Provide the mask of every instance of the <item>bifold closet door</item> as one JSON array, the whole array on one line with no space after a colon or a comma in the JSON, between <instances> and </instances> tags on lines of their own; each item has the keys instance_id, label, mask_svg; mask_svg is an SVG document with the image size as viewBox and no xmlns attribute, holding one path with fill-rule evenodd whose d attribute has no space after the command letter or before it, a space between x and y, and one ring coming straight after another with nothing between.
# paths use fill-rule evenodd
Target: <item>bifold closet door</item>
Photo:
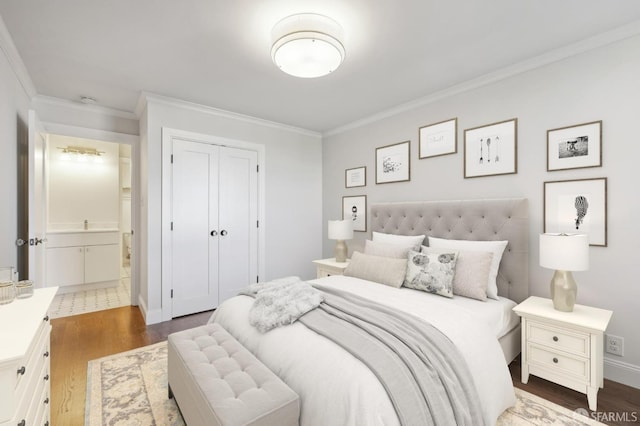
<instances>
[{"instance_id":1,"label":"bifold closet door","mask_svg":"<svg viewBox=\"0 0 640 426\"><path fill-rule=\"evenodd\" d=\"M218 223L219 147L209 144L173 139L172 191L172 275L172 317L213 309L218 305L218 239L211 235Z\"/></svg>"},{"instance_id":2,"label":"bifold closet door","mask_svg":"<svg viewBox=\"0 0 640 426\"><path fill-rule=\"evenodd\" d=\"M219 201L219 225L220 229L218 254L219 258L219 303L237 294L240 290L257 281L258 277L258 184L257 153L253 151L226 147L220 147Z\"/></svg>"}]
</instances>

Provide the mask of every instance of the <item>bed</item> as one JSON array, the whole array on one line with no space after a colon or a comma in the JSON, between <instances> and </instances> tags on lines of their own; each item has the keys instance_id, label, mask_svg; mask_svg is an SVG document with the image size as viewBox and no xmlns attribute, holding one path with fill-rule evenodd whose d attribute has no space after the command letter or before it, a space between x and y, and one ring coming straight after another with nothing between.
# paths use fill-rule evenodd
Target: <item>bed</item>
<instances>
[{"instance_id":1,"label":"bed","mask_svg":"<svg viewBox=\"0 0 640 426\"><path fill-rule=\"evenodd\" d=\"M389 287L354 277L333 276L310 281L316 288L326 292L340 291L428 321L452 342L463 357L478 395L482 419L485 424L495 424L497 417L516 401L507 364L520 352L520 325L510 309L528 296L528 211L526 199L473 200L375 204L370 209L371 231L399 235L424 235L455 240L508 240L497 275L498 299L481 302L461 297L450 299L410 289ZM253 299L247 296L238 296L224 302L210 319L221 325L293 389L301 398L300 425L340 424L345 425L389 425L400 424L399 416L384 384L361 360L327 338L311 330L300 321L262 333L248 323L248 318Z\"/></svg>"}]
</instances>

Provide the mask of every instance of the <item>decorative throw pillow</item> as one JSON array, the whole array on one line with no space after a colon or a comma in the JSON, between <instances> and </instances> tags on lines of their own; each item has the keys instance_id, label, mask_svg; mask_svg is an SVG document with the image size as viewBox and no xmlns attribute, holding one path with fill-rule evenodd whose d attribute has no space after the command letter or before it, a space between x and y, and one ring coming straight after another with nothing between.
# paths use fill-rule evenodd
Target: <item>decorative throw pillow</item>
<instances>
[{"instance_id":1,"label":"decorative throw pillow","mask_svg":"<svg viewBox=\"0 0 640 426\"><path fill-rule=\"evenodd\" d=\"M496 277L497 278L500 262L504 251L509 241L483 241L461 240L452 240L429 237L429 247L434 248L452 250L477 251L487 251L493 253L491 268L489 275L487 287L487 297L498 300Z\"/></svg>"},{"instance_id":2,"label":"decorative throw pillow","mask_svg":"<svg viewBox=\"0 0 640 426\"><path fill-rule=\"evenodd\" d=\"M460 251L457 258L453 283L453 293L455 295L486 301L487 297L487 292L488 278L490 273L493 256L492 252L472 251ZM422 246L422 253L441 252L446 249L438 249Z\"/></svg>"},{"instance_id":3,"label":"decorative throw pillow","mask_svg":"<svg viewBox=\"0 0 640 426\"><path fill-rule=\"evenodd\" d=\"M407 263L406 259L398 259L369 255L358 252L353 252L351 259L344 272L344 276L350 276L367 280L391 286L397 288L401 287L406 273Z\"/></svg>"},{"instance_id":4,"label":"decorative throw pillow","mask_svg":"<svg viewBox=\"0 0 640 426\"><path fill-rule=\"evenodd\" d=\"M402 245L411 249L418 251L425 238L425 235L410 236L390 234L381 233L377 232L372 232L372 240L375 242L387 243L399 245Z\"/></svg>"},{"instance_id":5,"label":"decorative throw pillow","mask_svg":"<svg viewBox=\"0 0 640 426\"><path fill-rule=\"evenodd\" d=\"M457 257L457 252L421 253L422 252L411 251L408 256L407 271L403 285L406 287L427 292L436 294L450 298L453 297L453 289L452 284L454 276Z\"/></svg>"},{"instance_id":6,"label":"decorative throw pillow","mask_svg":"<svg viewBox=\"0 0 640 426\"><path fill-rule=\"evenodd\" d=\"M366 240L365 243L364 253L370 255L402 259L407 259L407 255L411 248L401 244L396 244L376 242L371 240Z\"/></svg>"}]
</instances>

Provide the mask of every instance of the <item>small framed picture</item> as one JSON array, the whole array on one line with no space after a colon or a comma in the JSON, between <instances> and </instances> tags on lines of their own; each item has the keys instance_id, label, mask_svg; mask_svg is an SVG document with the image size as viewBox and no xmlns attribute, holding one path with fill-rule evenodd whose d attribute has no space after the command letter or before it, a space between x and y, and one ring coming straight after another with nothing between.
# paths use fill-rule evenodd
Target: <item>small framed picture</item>
<instances>
[{"instance_id":1,"label":"small framed picture","mask_svg":"<svg viewBox=\"0 0 640 426\"><path fill-rule=\"evenodd\" d=\"M457 153L457 118L453 118L445 121L424 126L419 128L419 158L421 159Z\"/></svg>"},{"instance_id":2,"label":"small framed picture","mask_svg":"<svg viewBox=\"0 0 640 426\"><path fill-rule=\"evenodd\" d=\"M464 141L464 178L469 178L517 173L517 118L465 130Z\"/></svg>"},{"instance_id":3,"label":"small framed picture","mask_svg":"<svg viewBox=\"0 0 640 426\"><path fill-rule=\"evenodd\" d=\"M353 222L353 231L366 232L367 228L367 208L366 195L359 195L357 196L343 196L342 202L343 206L343 212L342 219L345 220L350 218Z\"/></svg>"},{"instance_id":4,"label":"small framed picture","mask_svg":"<svg viewBox=\"0 0 640 426\"><path fill-rule=\"evenodd\" d=\"M406 181L410 181L410 141L406 141L382 147L376 149L376 184Z\"/></svg>"},{"instance_id":5,"label":"small framed picture","mask_svg":"<svg viewBox=\"0 0 640 426\"><path fill-rule=\"evenodd\" d=\"M366 186L366 167L362 167L354 168L345 170L345 188L360 187Z\"/></svg>"},{"instance_id":6,"label":"small framed picture","mask_svg":"<svg viewBox=\"0 0 640 426\"><path fill-rule=\"evenodd\" d=\"M589 123L582 124L550 130L547 131L547 171L551 171L602 166L602 120Z\"/></svg>"},{"instance_id":7,"label":"small framed picture","mask_svg":"<svg viewBox=\"0 0 640 426\"><path fill-rule=\"evenodd\" d=\"M559 233L576 233L588 235L590 246L607 246L607 178L588 179L544 182L544 232Z\"/></svg>"}]
</instances>

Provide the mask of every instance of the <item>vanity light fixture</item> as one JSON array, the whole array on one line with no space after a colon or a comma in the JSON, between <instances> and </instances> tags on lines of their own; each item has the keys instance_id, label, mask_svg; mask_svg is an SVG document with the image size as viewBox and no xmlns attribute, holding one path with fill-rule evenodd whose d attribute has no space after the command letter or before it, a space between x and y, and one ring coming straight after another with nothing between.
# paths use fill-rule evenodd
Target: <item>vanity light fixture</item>
<instances>
[{"instance_id":1,"label":"vanity light fixture","mask_svg":"<svg viewBox=\"0 0 640 426\"><path fill-rule=\"evenodd\" d=\"M64 154L72 154L81 155L96 156L98 157L103 155L106 152L100 151L95 148L75 146L68 146L66 147L58 147L58 149L61 149Z\"/></svg>"},{"instance_id":2,"label":"vanity light fixture","mask_svg":"<svg viewBox=\"0 0 640 426\"><path fill-rule=\"evenodd\" d=\"M302 78L314 78L326 75L336 70L345 59L346 53L343 41L343 29L336 21L326 16L312 13L303 13L286 17L277 23L272 30L272 45L271 54L273 62L285 73Z\"/></svg>"}]
</instances>

